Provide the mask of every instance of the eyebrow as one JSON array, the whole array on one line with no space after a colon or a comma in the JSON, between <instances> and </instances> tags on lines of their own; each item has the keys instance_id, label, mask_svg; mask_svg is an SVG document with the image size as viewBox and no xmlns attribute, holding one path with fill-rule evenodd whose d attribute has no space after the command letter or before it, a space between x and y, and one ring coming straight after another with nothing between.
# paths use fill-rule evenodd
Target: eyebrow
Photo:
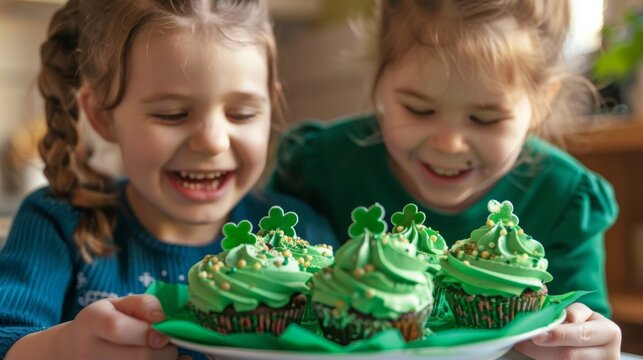
<instances>
[{"instance_id":1,"label":"eyebrow","mask_svg":"<svg viewBox=\"0 0 643 360\"><path fill-rule=\"evenodd\" d=\"M150 103L167 100L187 100L192 98L191 96L174 93L157 93L145 97L140 100L140 103ZM268 101L265 96L256 94L251 92L237 91L239 92L233 92L225 95L226 98L236 98L259 103L263 104Z\"/></svg>"},{"instance_id":2,"label":"eyebrow","mask_svg":"<svg viewBox=\"0 0 643 360\"><path fill-rule=\"evenodd\" d=\"M140 103L149 103L166 100L184 100L189 98L189 96L182 95L174 93L156 93L145 97L140 100Z\"/></svg>"},{"instance_id":3,"label":"eyebrow","mask_svg":"<svg viewBox=\"0 0 643 360\"><path fill-rule=\"evenodd\" d=\"M395 92L401 95L409 96L419 100L431 103L436 103L437 100L428 95L425 94L413 89L407 88L400 88L395 90ZM481 110L492 111L509 112L510 110L504 107L497 103L482 103L474 106L475 109Z\"/></svg>"},{"instance_id":4,"label":"eyebrow","mask_svg":"<svg viewBox=\"0 0 643 360\"><path fill-rule=\"evenodd\" d=\"M399 88L395 90L395 92L401 95L409 96L423 101L436 103L436 100L429 96L413 89L407 88Z\"/></svg>"}]
</instances>

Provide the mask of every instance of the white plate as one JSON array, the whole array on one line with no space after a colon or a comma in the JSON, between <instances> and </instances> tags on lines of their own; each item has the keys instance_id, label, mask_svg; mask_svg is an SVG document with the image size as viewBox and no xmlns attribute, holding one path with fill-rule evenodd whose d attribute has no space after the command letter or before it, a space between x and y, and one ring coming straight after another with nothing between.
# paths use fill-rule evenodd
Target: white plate
<instances>
[{"instance_id":1,"label":"white plate","mask_svg":"<svg viewBox=\"0 0 643 360\"><path fill-rule=\"evenodd\" d=\"M273 360L313 360L336 359L365 360L382 360L386 359L403 360L435 359L450 360L456 360L477 359L481 360L496 359L505 354L513 345L541 334L545 333L564 321L566 312L562 311L558 318L546 326L521 334L473 343L466 345L447 347L432 347L374 352L346 353L337 354L329 353L311 353L277 350L264 350L205 345L189 342L171 337L171 342L181 347L203 353L213 360L231 360L235 359L254 360L258 359Z\"/></svg>"}]
</instances>

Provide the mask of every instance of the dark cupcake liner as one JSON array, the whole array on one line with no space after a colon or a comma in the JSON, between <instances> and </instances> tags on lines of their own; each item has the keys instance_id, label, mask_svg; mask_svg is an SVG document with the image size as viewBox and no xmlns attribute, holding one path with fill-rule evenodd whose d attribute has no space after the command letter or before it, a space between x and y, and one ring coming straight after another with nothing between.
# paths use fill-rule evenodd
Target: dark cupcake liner
<instances>
[{"instance_id":1,"label":"dark cupcake liner","mask_svg":"<svg viewBox=\"0 0 643 360\"><path fill-rule=\"evenodd\" d=\"M222 312L207 312L197 309L195 306L189 305L193 313L201 325L223 334L234 333L272 333L276 335L280 335L290 323L301 323L302 317L307 301L296 303L292 302L283 307L274 309L261 304L256 310L245 312L237 312L225 310Z\"/></svg>"},{"instance_id":2,"label":"dark cupcake liner","mask_svg":"<svg viewBox=\"0 0 643 360\"><path fill-rule=\"evenodd\" d=\"M307 296L307 302L303 312L301 321L304 322L309 322L313 321L315 322L317 321L317 317L314 310L312 303L311 296Z\"/></svg>"},{"instance_id":3,"label":"dark cupcake liner","mask_svg":"<svg viewBox=\"0 0 643 360\"><path fill-rule=\"evenodd\" d=\"M536 312L542 308L546 297L547 292L546 288L538 292L527 290L520 296L512 297L473 295L469 295L459 289L451 287L446 289L445 295L457 326L462 327L492 329L501 328L514 319L517 314Z\"/></svg>"},{"instance_id":4,"label":"dark cupcake liner","mask_svg":"<svg viewBox=\"0 0 643 360\"><path fill-rule=\"evenodd\" d=\"M428 318L436 318L440 317L449 311L448 304L445 293L445 289L434 284L433 297L434 301L432 310Z\"/></svg>"},{"instance_id":5,"label":"dark cupcake liner","mask_svg":"<svg viewBox=\"0 0 643 360\"><path fill-rule=\"evenodd\" d=\"M346 345L356 340L368 338L381 331L393 328L397 328L407 342L423 338L424 333L424 325L431 310L430 306L418 312L408 313L403 314L397 319L378 319L351 309L340 314L334 314L335 308L318 303L313 303L313 307L319 322L320 327L325 337L341 345Z\"/></svg>"}]
</instances>

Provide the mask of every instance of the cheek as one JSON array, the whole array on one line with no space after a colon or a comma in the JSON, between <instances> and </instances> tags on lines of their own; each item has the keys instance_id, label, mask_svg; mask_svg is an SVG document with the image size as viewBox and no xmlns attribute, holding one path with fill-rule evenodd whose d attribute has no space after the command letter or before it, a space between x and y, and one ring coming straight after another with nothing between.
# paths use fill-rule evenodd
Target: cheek
<instances>
[{"instance_id":1,"label":"cheek","mask_svg":"<svg viewBox=\"0 0 643 360\"><path fill-rule=\"evenodd\" d=\"M266 122L265 124L257 124L257 126L239 129L236 139L236 150L241 157L243 161L255 165L265 165L268 151L270 131L270 123Z\"/></svg>"},{"instance_id":2,"label":"cheek","mask_svg":"<svg viewBox=\"0 0 643 360\"><path fill-rule=\"evenodd\" d=\"M497 168L511 167L521 152L524 141L524 135L517 132L513 132L506 134L497 134L491 137L485 136L479 136L477 139L477 148L487 166Z\"/></svg>"},{"instance_id":3,"label":"cheek","mask_svg":"<svg viewBox=\"0 0 643 360\"><path fill-rule=\"evenodd\" d=\"M160 132L147 128L145 129L127 129L127 131L118 131L118 141L121 147L122 152L125 164L129 164L136 167L152 166L164 163L170 157L176 146L176 139L171 132Z\"/></svg>"},{"instance_id":4,"label":"cheek","mask_svg":"<svg viewBox=\"0 0 643 360\"><path fill-rule=\"evenodd\" d=\"M405 152L409 152L414 150L420 148L423 143L426 139L430 130L427 124L421 124L408 118L408 114L402 111L392 109L387 112L387 116L379 121L383 139L387 147L390 151Z\"/></svg>"}]
</instances>

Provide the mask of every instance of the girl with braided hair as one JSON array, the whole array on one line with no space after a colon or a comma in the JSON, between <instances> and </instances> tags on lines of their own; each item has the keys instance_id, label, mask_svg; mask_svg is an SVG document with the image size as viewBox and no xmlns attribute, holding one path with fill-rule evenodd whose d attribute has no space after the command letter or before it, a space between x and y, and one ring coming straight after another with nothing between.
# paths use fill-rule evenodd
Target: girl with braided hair
<instances>
[{"instance_id":1,"label":"girl with braided hair","mask_svg":"<svg viewBox=\"0 0 643 360\"><path fill-rule=\"evenodd\" d=\"M47 39L41 48L42 66L38 83L46 105L47 132L39 146L50 185L29 195L18 210L6 243L0 254L0 358L120 359L127 358L177 359L177 348L149 326L165 317L156 297L141 295L154 279L172 283L185 282L188 268L207 254L219 252L222 224L247 219L255 223L276 204L300 214L302 236L333 244L334 238L326 222L301 202L285 196L254 189L265 169L272 137L273 119L279 120L280 88L277 77L274 40L264 0L70 0L52 18ZM101 137L120 146L126 179L113 179L88 165L89 152L77 128L81 111Z\"/></svg>"}]
</instances>

